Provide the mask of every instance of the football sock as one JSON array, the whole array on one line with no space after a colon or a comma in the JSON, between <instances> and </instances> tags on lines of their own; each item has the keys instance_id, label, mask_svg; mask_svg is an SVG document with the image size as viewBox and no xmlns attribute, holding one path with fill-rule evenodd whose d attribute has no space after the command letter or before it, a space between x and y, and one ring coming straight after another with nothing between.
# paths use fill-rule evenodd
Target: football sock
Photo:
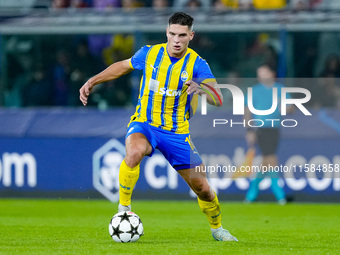
<instances>
[{"instance_id":1,"label":"football sock","mask_svg":"<svg viewBox=\"0 0 340 255\"><path fill-rule=\"evenodd\" d=\"M211 232L214 233L220 230L221 229L223 229L222 226L216 229L212 228L211 227Z\"/></svg>"},{"instance_id":2,"label":"football sock","mask_svg":"<svg viewBox=\"0 0 340 255\"><path fill-rule=\"evenodd\" d=\"M215 193L215 197L213 201L209 202L201 200L197 197L199 206L200 206L202 212L206 214L207 217L211 228L213 229L217 229L221 227L221 213L220 206L216 193L214 192Z\"/></svg>"},{"instance_id":3,"label":"football sock","mask_svg":"<svg viewBox=\"0 0 340 255\"><path fill-rule=\"evenodd\" d=\"M131 168L126 164L125 159L121 163L119 173L119 203L124 206L129 206L131 203L131 198L133 190L137 181L139 177L140 167L140 165L135 166L137 167Z\"/></svg>"}]
</instances>

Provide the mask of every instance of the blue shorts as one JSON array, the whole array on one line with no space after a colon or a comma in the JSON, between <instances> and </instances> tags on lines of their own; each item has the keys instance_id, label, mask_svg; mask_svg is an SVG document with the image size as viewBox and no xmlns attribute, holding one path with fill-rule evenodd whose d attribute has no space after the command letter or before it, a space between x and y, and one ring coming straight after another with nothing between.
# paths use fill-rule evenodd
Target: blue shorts
<instances>
[{"instance_id":1,"label":"blue shorts","mask_svg":"<svg viewBox=\"0 0 340 255\"><path fill-rule=\"evenodd\" d=\"M172 166L173 168L177 170L193 168L202 164L201 158L193 144L190 137L190 134L179 134L156 127L150 125L146 123L138 122L133 122L128 126L128 130L125 138L134 133L143 133L150 143L152 147L152 153L147 156L152 156L156 148L160 151Z\"/></svg>"}]
</instances>

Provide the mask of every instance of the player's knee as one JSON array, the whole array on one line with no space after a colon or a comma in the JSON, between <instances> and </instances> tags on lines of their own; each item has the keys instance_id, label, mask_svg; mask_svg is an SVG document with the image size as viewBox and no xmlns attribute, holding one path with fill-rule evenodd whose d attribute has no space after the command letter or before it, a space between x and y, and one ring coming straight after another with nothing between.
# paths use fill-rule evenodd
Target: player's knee
<instances>
[{"instance_id":1,"label":"player's knee","mask_svg":"<svg viewBox=\"0 0 340 255\"><path fill-rule=\"evenodd\" d=\"M141 161L145 155L144 149L139 146L135 146L128 149L127 148L127 153L125 159L125 161L128 166L133 168L134 167L138 165Z\"/></svg>"},{"instance_id":2,"label":"player's knee","mask_svg":"<svg viewBox=\"0 0 340 255\"><path fill-rule=\"evenodd\" d=\"M196 184L194 187L194 191L196 194L201 200L205 200L205 201L210 199L211 195L211 193L210 186L202 183L200 184Z\"/></svg>"}]
</instances>

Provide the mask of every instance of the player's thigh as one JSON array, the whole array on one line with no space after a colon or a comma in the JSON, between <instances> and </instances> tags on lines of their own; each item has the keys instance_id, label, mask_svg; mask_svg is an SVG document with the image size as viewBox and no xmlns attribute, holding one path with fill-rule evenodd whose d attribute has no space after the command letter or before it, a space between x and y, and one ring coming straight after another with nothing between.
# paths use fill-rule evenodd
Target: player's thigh
<instances>
[{"instance_id":1,"label":"player's thigh","mask_svg":"<svg viewBox=\"0 0 340 255\"><path fill-rule=\"evenodd\" d=\"M175 134L171 132L162 131L159 134L159 139L157 147L171 165L176 171L184 169L188 169L197 167L202 164L202 160L193 143L191 139L189 134Z\"/></svg>"},{"instance_id":2,"label":"player's thigh","mask_svg":"<svg viewBox=\"0 0 340 255\"><path fill-rule=\"evenodd\" d=\"M152 150L152 147L149 141L144 134L140 133L133 133L127 137L125 141L126 151L126 157L140 157L140 161L144 156L151 154Z\"/></svg>"}]
</instances>

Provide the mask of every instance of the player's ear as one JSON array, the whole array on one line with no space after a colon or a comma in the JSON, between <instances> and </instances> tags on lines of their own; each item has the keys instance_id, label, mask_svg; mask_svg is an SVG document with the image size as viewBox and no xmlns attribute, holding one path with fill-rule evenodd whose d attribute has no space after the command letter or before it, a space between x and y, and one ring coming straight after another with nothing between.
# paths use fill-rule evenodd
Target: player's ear
<instances>
[{"instance_id":1,"label":"player's ear","mask_svg":"<svg viewBox=\"0 0 340 255\"><path fill-rule=\"evenodd\" d=\"M166 32L166 37L168 41L170 40L169 37L169 27L167 25Z\"/></svg>"},{"instance_id":2,"label":"player's ear","mask_svg":"<svg viewBox=\"0 0 340 255\"><path fill-rule=\"evenodd\" d=\"M190 41L194 38L195 32L196 31L192 31L190 37Z\"/></svg>"}]
</instances>

